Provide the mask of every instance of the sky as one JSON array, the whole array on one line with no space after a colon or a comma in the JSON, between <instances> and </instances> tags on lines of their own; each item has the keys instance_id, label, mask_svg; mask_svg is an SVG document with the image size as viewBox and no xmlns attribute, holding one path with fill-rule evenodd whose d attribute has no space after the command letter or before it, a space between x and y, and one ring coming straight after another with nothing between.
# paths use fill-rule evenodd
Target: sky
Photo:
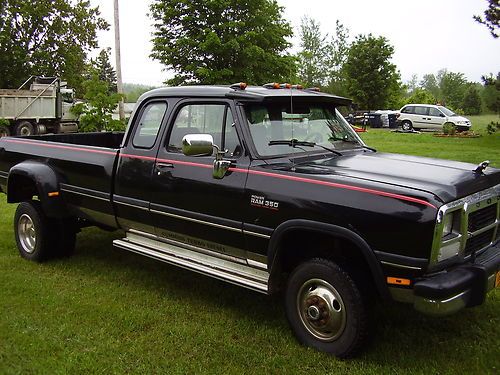
<instances>
[{"instance_id":1,"label":"sky","mask_svg":"<svg viewBox=\"0 0 500 375\"><path fill-rule=\"evenodd\" d=\"M487 28L473 20L472 15L482 15L488 4L486 0L345 0L278 0L279 4L284 7L284 18L289 21L297 36L301 19L306 15L320 22L323 32L332 35L335 31L335 23L337 19L349 29L351 37L361 34L372 34L386 37L396 50L392 59L400 71L403 81L409 81L415 73L421 79L425 73L434 73L443 68L455 72L462 72L470 80L479 82L482 75L500 71L500 38L494 39ZM159 62L150 58L151 48L152 21L147 14L152 0L119 0L121 41L121 53L123 82L160 86L170 75ZM111 25L110 31L99 32L98 37L101 48L108 47L114 48L113 11L113 0L91 0L92 6L99 6L102 15ZM299 41L296 35L291 41L294 45L292 51L296 51Z\"/></svg>"}]
</instances>

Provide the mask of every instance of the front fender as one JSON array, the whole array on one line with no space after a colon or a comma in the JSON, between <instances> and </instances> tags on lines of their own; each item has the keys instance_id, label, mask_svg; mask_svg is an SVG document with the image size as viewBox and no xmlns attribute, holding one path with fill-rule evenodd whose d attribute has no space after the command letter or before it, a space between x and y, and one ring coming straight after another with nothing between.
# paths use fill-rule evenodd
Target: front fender
<instances>
[{"instance_id":1,"label":"front fender","mask_svg":"<svg viewBox=\"0 0 500 375\"><path fill-rule=\"evenodd\" d=\"M321 233L345 239L353 243L360 251L367 263L372 274L377 289L383 299L390 299L390 295L387 287L381 265L374 252L362 237L350 230L336 225L308 220L294 219L285 222L278 226L271 237L268 250L268 269L270 272L270 284L277 282L280 256L283 249L280 249L279 245L284 236L291 231L300 230L304 230Z\"/></svg>"}]
</instances>

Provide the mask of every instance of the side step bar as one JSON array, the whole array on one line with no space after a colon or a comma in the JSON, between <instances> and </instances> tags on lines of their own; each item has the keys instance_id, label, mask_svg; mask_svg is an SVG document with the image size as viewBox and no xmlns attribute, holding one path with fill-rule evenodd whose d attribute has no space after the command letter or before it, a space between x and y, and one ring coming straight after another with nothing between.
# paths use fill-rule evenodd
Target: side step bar
<instances>
[{"instance_id":1,"label":"side step bar","mask_svg":"<svg viewBox=\"0 0 500 375\"><path fill-rule=\"evenodd\" d=\"M268 283L269 275L267 271L254 268L242 263L238 263L199 252L195 251L191 245L189 249L176 244L168 243L128 232L127 237L112 241L115 247L133 252L174 265L203 274L266 294L268 293Z\"/></svg>"}]
</instances>

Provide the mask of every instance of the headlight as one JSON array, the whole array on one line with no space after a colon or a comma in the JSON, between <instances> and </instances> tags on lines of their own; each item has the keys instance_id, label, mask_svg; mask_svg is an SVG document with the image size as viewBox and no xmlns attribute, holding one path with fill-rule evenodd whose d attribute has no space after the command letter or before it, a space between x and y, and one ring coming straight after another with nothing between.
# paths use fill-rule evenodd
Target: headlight
<instances>
[{"instance_id":1,"label":"headlight","mask_svg":"<svg viewBox=\"0 0 500 375\"><path fill-rule=\"evenodd\" d=\"M442 220L442 225L441 246L438 253L437 260L441 261L458 255L460 248L460 219L461 221L460 211L454 211L446 214Z\"/></svg>"}]
</instances>

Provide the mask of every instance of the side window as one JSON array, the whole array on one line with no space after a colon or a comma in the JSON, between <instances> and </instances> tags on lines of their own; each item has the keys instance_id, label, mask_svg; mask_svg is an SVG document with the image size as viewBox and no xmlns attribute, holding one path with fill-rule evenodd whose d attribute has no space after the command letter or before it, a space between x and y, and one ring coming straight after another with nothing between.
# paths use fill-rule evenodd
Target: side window
<instances>
[{"instance_id":1,"label":"side window","mask_svg":"<svg viewBox=\"0 0 500 375\"><path fill-rule=\"evenodd\" d=\"M429 109L429 115L432 116L439 117L441 116L441 112L438 109L431 107Z\"/></svg>"},{"instance_id":2,"label":"side window","mask_svg":"<svg viewBox=\"0 0 500 375\"><path fill-rule=\"evenodd\" d=\"M415 114L420 115L427 115L428 111L428 107L421 106L417 106L416 108L415 106Z\"/></svg>"},{"instance_id":3,"label":"side window","mask_svg":"<svg viewBox=\"0 0 500 375\"><path fill-rule=\"evenodd\" d=\"M412 106L408 106L404 108L401 112L406 113L410 113L410 114L414 112L414 107Z\"/></svg>"},{"instance_id":4,"label":"side window","mask_svg":"<svg viewBox=\"0 0 500 375\"><path fill-rule=\"evenodd\" d=\"M135 132L132 142L133 146L139 148L151 148L155 142L164 116L168 105L164 102L153 102L145 105L137 126Z\"/></svg>"},{"instance_id":5,"label":"side window","mask_svg":"<svg viewBox=\"0 0 500 375\"><path fill-rule=\"evenodd\" d=\"M167 150L171 152L182 152L182 140L185 135L190 134L211 134L215 144L223 148L233 147L232 153L239 145L239 141L233 123L233 117L228 106L224 104L189 104L180 109L174 121L168 143ZM222 138L225 133L225 139Z\"/></svg>"}]
</instances>

